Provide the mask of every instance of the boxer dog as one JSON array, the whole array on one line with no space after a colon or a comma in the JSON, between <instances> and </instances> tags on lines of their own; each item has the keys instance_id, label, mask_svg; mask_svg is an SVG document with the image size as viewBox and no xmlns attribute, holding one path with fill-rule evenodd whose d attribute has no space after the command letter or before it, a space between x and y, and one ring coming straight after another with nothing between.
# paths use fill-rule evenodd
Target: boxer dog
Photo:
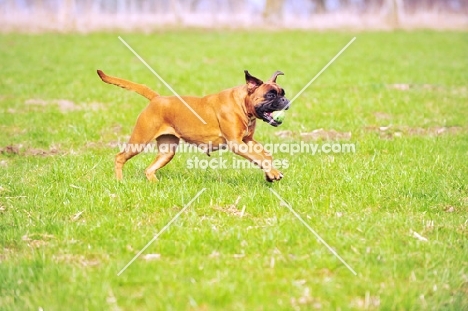
<instances>
[{"instance_id":1,"label":"boxer dog","mask_svg":"<svg viewBox=\"0 0 468 311\"><path fill-rule=\"evenodd\" d=\"M150 100L149 105L140 113L128 144L143 146L156 140L158 153L154 161L146 168L145 173L148 180L157 182L156 171L166 165L174 156L180 140L199 146L210 146L206 153L225 147L259 166L264 171L266 180L270 182L280 180L284 175L272 166L272 156L253 138L256 126L256 120L260 119L275 127L280 125L282 121L274 120L272 112L289 108L289 100L285 98L285 91L276 83L277 75L283 75L282 71L276 71L268 81L264 82L244 71L246 84L227 89L215 94L202 97L182 96L183 102L178 96L162 96L144 85L114 77L108 76L99 69L98 74L104 83L113 84L126 89L134 91ZM118 180L123 178L122 170L126 161L141 152L145 148L125 148L128 149L117 154L115 160L115 173Z\"/></svg>"}]
</instances>

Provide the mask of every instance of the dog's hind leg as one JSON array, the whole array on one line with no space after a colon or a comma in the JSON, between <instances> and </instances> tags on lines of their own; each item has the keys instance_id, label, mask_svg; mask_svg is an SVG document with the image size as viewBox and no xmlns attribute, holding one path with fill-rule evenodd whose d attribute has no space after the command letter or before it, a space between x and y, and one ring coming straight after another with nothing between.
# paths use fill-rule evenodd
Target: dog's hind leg
<instances>
[{"instance_id":1,"label":"dog's hind leg","mask_svg":"<svg viewBox=\"0 0 468 311\"><path fill-rule=\"evenodd\" d=\"M147 151L151 151L148 145L155 137L156 130L153 128L149 128L142 125L149 123L142 122L142 114L140 116L130 138L129 142L126 144L121 152L116 155L115 160L115 172L117 180L122 180L123 176L122 170L124 165L128 160L142 152Z\"/></svg>"},{"instance_id":2,"label":"dog's hind leg","mask_svg":"<svg viewBox=\"0 0 468 311\"><path fill-rule=\"evenodd\" d=\"M122 180L123 178L123 167L126 162L133 157L144 151L148 143L151 139L151 138L147 141L138 143L132 142L132 139L125 145L124 150L118 153L115 158L115 172L117 180Z\"/></svg>"},{"instance_id":3,"label":"dog's hind leg","mask_svg":"<svg viewBox=\"0 0 468 311\"><path fill-rule=\"evenodd\" d=\"M130 151L123 151L117 154L115 158L115 172L117 180L122 180L123 178L123 167L127 160L128 160L139 153L139 152L128 150Z\"/></svg>"},{"instance_id":4,"label":"dog's hind leg","mask_svg":"<svg viewBox=\"0 0 468 311\"><path fill-rule=\"evenodd\" d=\"M173 135L163 135L156 138L158 151L158 154L153 162L149 165L145 171L146 176L149 181L157 181L156 174L155 176L156 171L164 166L171 161L175 154L180 139Z\"/></svg>"}]
</instances>

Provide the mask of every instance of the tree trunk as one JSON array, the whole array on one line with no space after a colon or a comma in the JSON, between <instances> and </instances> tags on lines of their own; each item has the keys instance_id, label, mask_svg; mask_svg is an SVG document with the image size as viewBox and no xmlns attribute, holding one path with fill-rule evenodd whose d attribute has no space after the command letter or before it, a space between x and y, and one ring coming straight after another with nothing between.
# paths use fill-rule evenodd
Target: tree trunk
<instances>
[{"instance_id":1,"label":"tree trunk","mask_svg":"<svg viewBox=\"0 0 468 311\"><path fill-rule=\"evenodd\" d=\"M282 18L282 10L284 2L284 0L266 0L265 7L263 13L263 18L265 23L269 24L274 23L278 23Z\"/></svg>"},{"instance_id":2,"label":"tree trunk","mask_svg":"<svg viewBox=\"0 0 468 311\"><path fill-rule=\"evenodd\" d=\"M316 7L316 12L320 14L325 13L326 11L326 0L317 0L315 1Z\"/></svg>"},{"instance_id":3,"label":"tree trunk","mask_svg":"<svg viewBox=\"0 0 468 311\"><path fill-rule=\"evenodd\" d=\"M392 27L397 28L400 26L402 7L403 9L403 0L387 0L387 5L389 9L389 13L388 15L389 21Z\"/></svg>"}]
</instances>

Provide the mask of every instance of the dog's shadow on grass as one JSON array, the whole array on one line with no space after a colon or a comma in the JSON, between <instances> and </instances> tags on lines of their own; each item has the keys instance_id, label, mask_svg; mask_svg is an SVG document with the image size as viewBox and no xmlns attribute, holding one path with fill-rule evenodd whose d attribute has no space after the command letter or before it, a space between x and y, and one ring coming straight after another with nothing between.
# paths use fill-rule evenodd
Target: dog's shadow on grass
<instances>
[{"instance_id":1,"label":"dog's shadow on grass","mask_svg":"<svg viewBox=\"0 0 468 311\"><path fill-rule=\"evenodd\" d=\"M225 186L229 188L235 186L241 187L245 186L258 188L260 186L269 188L276 183L266 182L263 171L254 169L250 170L227 171L211 169L201 170L203 169L193 170L184 169L184 170L163 169L157 172L158 181L154 182L151 182L147 180L143 170L132 173L127 173L122 182L120 183L129 184L133 184L144 183L158 188L162 187L163 188L184 185L190 185L191 188L197 188L197 184L201 190L201 188L208 188L211 186L215 187L219 189Z\"/></svg>"},{"instance_id":2,"label":"dog's shadow on grass","mask_svg":"<svg viewBox=\"0 0 468 311\"><path fill-rule=\"evenodd\" d=\"M185 183L189 183L194 186L198 185L209 188L211 184L217 188L237 186L260 186L258 185L268 186L272 184L265 180L264 173L260 170L253 169L251 170L238 170L240 171L211 169L201 170L203 169L195 170L190 170L186 169L186 170L166 172L162 171L160 172L158 177L161 183L177 183L181 182Z\"/></svg>"}]
</instances>

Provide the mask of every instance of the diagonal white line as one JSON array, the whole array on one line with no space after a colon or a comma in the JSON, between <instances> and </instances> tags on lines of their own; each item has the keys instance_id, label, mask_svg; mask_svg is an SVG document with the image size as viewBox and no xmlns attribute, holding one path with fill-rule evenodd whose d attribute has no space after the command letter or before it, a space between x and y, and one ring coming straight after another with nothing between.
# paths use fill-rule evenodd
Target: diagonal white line
<instances>
[{"instance_id":1,"label":"diagonal white line","mask_svg":"<svg viewBox=\"0 0 468 311\"><path fill-rule=\"evenodd\" d=\"M202 123L206 125L207 124L204 119L200 117L198 113L196 113L194 109L172 88L154 69L150 67L144 59L127 43L124 39L119 36L119 40L141 61L162 83L184 104Z\"/></svg>"},{"instance_id":2,"label":"diagonal white line","mask_svg":"<svg viewBox=\"0 0 468 311\"><path fill-rule=\"evenodd\" d=\"M171 220L154 236L152 240L147 243L134 257L123 269L121 269L117 276L120 276L137 258L155 241L172 223L190 206L192 202L198 198L206 189L207 188L203 188L203 189L199 191L191 201L185 205L183 209L176 214Z\"/></svg>"},{"instance_id":3,"label":"diagonal white line","mask_svg":"<svg viewBox=\"0 0 468 311\"><path fill-rule=\"evenodd\" d=\"M354 275L358 275L357 274L352 267L347 264L336 252L336 251L331 248L320 236L320 235L307 224L298 213L294 211L294 210L277 192L270 188L269 189L282 203L286 205L291 212L301 221L303 225L307 227L316 237L319 241L327 247L329 251L337 257Z\"/></svg>"},{"instance_id":4,"label":"diagonal white line","mask_svg":"<svg viewBox=\"0 0 468 311\"><path fill-rule=\"evenodd\" d=\"M353 37L350 42L335 55L336 56L332 58L325 67L323 67L321 71L315 75L315 77L310 80L302 89L299 93L296 94L292 100L290 100L288 107L315 81L337 58L355 41L356 37Z\"/></svg>"}]
</instances>

